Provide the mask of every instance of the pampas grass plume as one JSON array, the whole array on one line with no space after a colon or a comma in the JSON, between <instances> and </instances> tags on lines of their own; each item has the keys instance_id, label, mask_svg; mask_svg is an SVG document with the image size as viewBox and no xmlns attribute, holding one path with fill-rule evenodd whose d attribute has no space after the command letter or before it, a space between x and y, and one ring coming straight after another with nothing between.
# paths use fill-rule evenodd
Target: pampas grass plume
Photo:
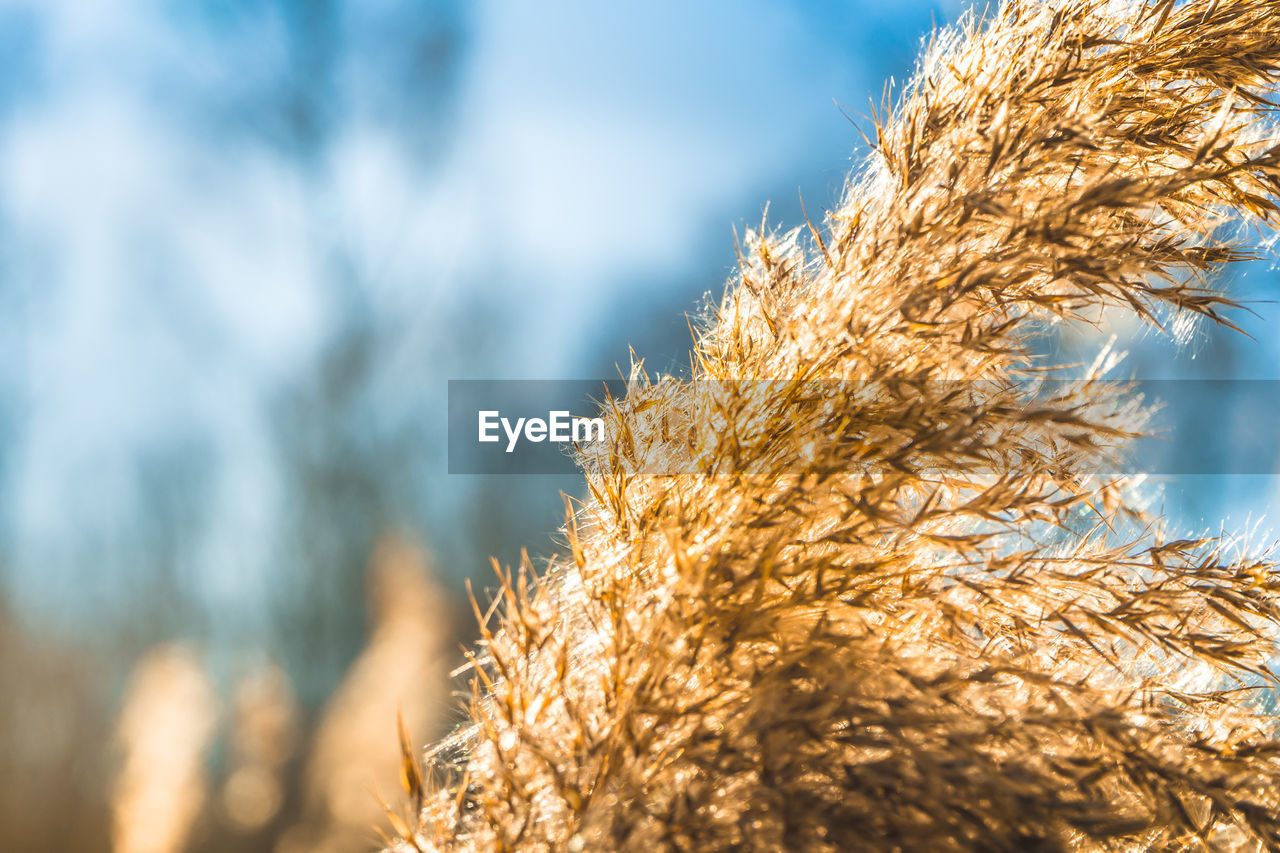
<instances>
[{"instance_id":1,"label":"pampas grass plume","mask_svg":"<svg viewBox=\"0 0 1280 853\"><path fill-rule=\"evenodd\" d=\"M1079 323L1115 307L1160 327L1190 316L1231 325L1231 302L1206 276L1250 254L1231 227L1273 228L1280 182L1280 136L1271 117L1280 63L1280 9L1274 0L1020 0L934 36L909 87L877 119L873 153L824 222L788 232L749 231L723 302L698 332L688 378L652 380L637 366L627 396L604 407L611 438L582 455L590 497L568 517L565 556L545 570L507 573L474 659L469 723L427 753L417 826L401 828L402 850L884 851L1280 850L1280 764L1273 696L1280 576L1268 556L1240 556L1219 539L1172 540L1139 511L1131 483L1100 472L1140 425L1140 412L1093 371L1051 394L1028 398L1027 381L1068 374L1034 355L1033 343L1050 322ZM655 454L676 465L664 476L649 473Z\"/></svg>"}]
</instances>

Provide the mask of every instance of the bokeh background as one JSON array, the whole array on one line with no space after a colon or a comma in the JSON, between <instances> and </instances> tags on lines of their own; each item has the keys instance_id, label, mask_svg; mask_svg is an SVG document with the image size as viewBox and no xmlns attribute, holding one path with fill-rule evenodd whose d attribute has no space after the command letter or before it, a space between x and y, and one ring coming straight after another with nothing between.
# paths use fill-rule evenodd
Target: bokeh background
<instances>
[{"instance_id":1,"label":"bokeh background","mask_svg":"<svg viewBox=\"0 0 1280 853\"><path fill-rule=\"evenodd\" d=\"M446 733L459 719L458 685L447 677L474 631L465 579L484 597L491 554L505 564L550 554L572 477L456 477L445 474L445 382L451 378L608 378L630 363L629 345L655 370L680 369L689 343L685 316L718 296L733 262L732 227L756 226L768 201L770 221L791 226L835 204L845 173L864 155L869 97L879 102L888 78L905 79L924 35L961 14L962 2L505 2L490 0L191 0L0 0L0 677L0 851L364 851L377 844L378 794L398 806L396 711L401 708L415 746ZM1240 321L1253 340L1201 328L1180 345L1104 318L1100 331L1057 339L1061 352L1090 353L1112 332L1134 339L1129 368L1146 377L1280 377L1276 305L1259 301ZM1175 528L1229 527L1265 542L1277 487L1270 476L1177 477L1152 486ZM1247 266L1231 284L1245 300L1276 298L1272 264ZM1228 455L1233 429L1273 427L1229 410L1197 413Z\"/></svg>"}]
</instances>

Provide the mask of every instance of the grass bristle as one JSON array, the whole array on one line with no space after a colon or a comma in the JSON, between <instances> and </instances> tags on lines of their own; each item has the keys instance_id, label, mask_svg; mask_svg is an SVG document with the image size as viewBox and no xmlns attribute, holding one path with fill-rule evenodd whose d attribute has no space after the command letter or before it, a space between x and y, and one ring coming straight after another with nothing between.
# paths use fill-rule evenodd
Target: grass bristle
<instances>
[{"instance_id":1,"label":"grass bristle","mask_svg":"<svg viewBox=\"0 0 1280 853\"><path fill-rule=\"evenodd\" d=\"M913 81L878 121L875 151L821 227L746 233L739 270L715 316L697 334L689 379L652 381L636 369L628 396L602 411L616 440L583 456L591 498L570 517L567 555L538 578L527 565L507 576L474 673L470 723L435 754L465 752L440 787L412 784L424 801L413 843L441 850L848 851L1263 850L1280 849L1280 749L1272 698L1280 574L1267 556L1237 556L1223 540L1171 541L1135 508L1130 484L1097 473L1140 422L1088 377L1062 396L1028 405L1022 381L1040 369L1029 343L1051 317L1084 322L1105 305L1130 310L1154 325L1187 313L1227 324L1233 303L1205 277L1250 253L1223 226L1276 224L1280 139L1270 111L1280 68L1280 17L1275 0L1129 2L1025 0L935 36ZM699 413L683 452L703 470L658 477L645 473L653 453L679 454L655 424Z\"/></svg>"}]
</instances>

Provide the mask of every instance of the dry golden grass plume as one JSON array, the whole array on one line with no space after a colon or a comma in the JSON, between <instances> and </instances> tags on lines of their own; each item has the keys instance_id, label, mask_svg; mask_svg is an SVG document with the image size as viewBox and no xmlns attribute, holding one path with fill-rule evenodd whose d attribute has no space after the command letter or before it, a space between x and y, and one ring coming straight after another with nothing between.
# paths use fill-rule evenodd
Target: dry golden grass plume
<instances>
[{"instance_id":1,"label":"dry golden grass plume","mask_svg":"<svg viewBox=\"0 0 1280 853\"><path fill-rule=\"evenodd\" d=\"M582 456L591 498L569 518L567 556L537 577L526 566L506 580L474 665L470 724L428 754L426 781L412 780L422 819L396 842L412 850L626 850L983 851L1280 849L1280 750L1272 698L1280 577L1270 559L1236 556L1223 541L1166 541L1157 522L1142 520L1125 481L1098 475L1137 422L1132 406L1096 380L1104 365L1056 391L1029 396L1028 381L1057 367L1033 358L1029 341L1051 321L1078 322L1102 306L1121 306L1156 324L1191 314L1226 323L1231 302L1206 282L1208 272L1249 255L1227 225L1276 225L1280 143L1270 101L1280 73L1280 7L1275 0L1132 2L1026 0L936 36L912 83L878 121L874 153L820 229L748 232L738 274L696 342L690 378L650 380L636 368L626 398L605 406L611 437Z\"/></svg>"},{"instance_id":2,"label":"dry golden grass plume","mask_svg":"<svg viewBox=\"0 0 1280 853\"><path fill-rule=\"evenodd\" d=\"M376 849L379 840L374 829L385 819L383 801L394 799L402 777L401 749L397 746L395 723L400 715L405 729L424 739L443 730L443 716L450 708L448 673L454 633L442 595L430 577L425 554L410 541L389 535L380 542L370 564L371 633L365 648L351 666L325 708L308 755L302 821L288 831L276 849L282 853L365 850Z\"/></svg>"},{"instance_id":3,"label":"dry golden grass plume","mask_svg":"<svg viewBox=\"0 0 1280 853\"><path fill-rule=\"evenodd\" d=\"M158 646L143 657L136 667L119 718L117 735L124 757L112 794L113 823L112 848L117 853L178 853L185 849L193 828L204 808L208 792L206 762L217 724L216 695L205 671L192 652L179 646Z\"/></svg>"},{"instance_id":4,"label":"dry golden grass plume","mask_svg":"<svg viewBox=\"0 0 1280 853\"><path fill-rule=\"evenodd\" d=\"M284 806L288 787L287 766L297 747L299 739L299 709L287 675L278 665L264 663L240 678L232 702L228 770L222 784L220 797L222 814L233 831L242 836L260 831L276 818Z\"/></svg>"}]
</instances>

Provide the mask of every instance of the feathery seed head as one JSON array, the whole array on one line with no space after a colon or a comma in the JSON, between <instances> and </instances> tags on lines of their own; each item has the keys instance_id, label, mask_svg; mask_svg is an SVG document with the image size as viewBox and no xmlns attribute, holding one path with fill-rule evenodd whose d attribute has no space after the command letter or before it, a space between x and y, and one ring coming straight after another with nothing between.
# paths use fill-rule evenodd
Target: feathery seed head
<instances>
[{"instance_id":1,"label":"feathery seed head","mask_svg":"<svg viewBox=\"0 0 1280 853\"><path fill-rule=\"evenodd\" d=\"M637 366L627 397L602 407L613 438L583 455L590 499L568 517L566 556L537 577L528 565L502 577L501 603L474 662L471 723L434 751L435 784L404 844L420 850L882 850L1273 849L1280 844L1280 750L1271 698L1280 577L1268 556L1238 556L1219 539L1169 541L1138 509L1131 482L1099 474L1105 460L1140 424L1141 408L1096 381L1106 365L1048 395L1028 391L1037 376L1063 377L1063 367L1038 363L1029 342L1050 321L1088 321L1102 306L1126 310L1157 326L1192 315L1228 324L1232 301L1207 283L1210 272L1250 254L1226 226L1274 227L1280 207L1280 137L1271 115L1280 66L1280 19L1274 0L1010 1L986 18L971 15L933 39L913 81L877 119L875 150L820 229L747 232L734 281L696 340L690 377L652 381ZM654 453L676 467L654 475Z\"/></svg>"}]
</instances>

